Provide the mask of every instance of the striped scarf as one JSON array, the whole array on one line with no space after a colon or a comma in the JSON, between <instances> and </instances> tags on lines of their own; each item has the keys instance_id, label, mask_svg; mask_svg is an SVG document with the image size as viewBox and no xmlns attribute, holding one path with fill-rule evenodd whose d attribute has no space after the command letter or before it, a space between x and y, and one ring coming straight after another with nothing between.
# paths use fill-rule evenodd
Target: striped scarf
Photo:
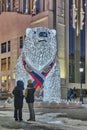
<instances>
[{"instance_id":1,"label":"striped scarf","mask_svg":"<svg viewBox=\"0 0 87 130\"><path fill-rule=\"evenodd\" d=\"M24 61L24 56L22 56L22 63L24 67L28 74L32 75L30 76L35 80L33 82L34 88L41 87L43 86L44 80L45 78L53 67L55 62L55 58L52 63L51 63L43 69L44 70L40 73L35 70L30 66L27 66L27 64L25 60Z\"/></svg>"}]
</instances>

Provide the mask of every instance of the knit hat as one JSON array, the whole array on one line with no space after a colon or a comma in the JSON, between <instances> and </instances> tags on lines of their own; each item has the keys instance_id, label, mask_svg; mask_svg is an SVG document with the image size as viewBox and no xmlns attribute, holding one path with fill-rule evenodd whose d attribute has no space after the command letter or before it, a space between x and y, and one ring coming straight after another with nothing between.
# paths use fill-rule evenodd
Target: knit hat
<instances>
[{"instance_id":1,"label":"knit hat","mask_svg":"<svg viewBox=\"0 0 87 130\"><path fill-rule=\"evenodd\" d=\"M18 80L17 83L17 87L21 87L23 91L24 89L24 82L22 80Z\"/></svg>"},{"instance_id":2,"label":"knit hat","mask_svg":"<svg viewBox=\"0 0 87 130\"><path fill-rule=\"evenodd\" d=\"M28 81L28 84L31 84L32 82L32 80L30 78Z\"/></svg>"}]
</instances>

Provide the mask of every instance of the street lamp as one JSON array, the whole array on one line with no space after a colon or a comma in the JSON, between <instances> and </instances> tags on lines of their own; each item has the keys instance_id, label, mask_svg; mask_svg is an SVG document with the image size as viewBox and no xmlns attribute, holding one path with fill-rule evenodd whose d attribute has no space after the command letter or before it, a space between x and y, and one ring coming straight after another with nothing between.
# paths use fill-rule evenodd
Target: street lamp
<instances>
[{"instance_id":1,"label":"street lamp","mask_svg":"<svg viewBox=\"0 0 87 130\"><path fill-rule=\"evenodd\" d=\"M80 100L83 104L83 100L82 87L82 72L85 70L83 68L79 68L80 74L80 84L81 82L80 89Z\"/></svg>"}]
</instances>

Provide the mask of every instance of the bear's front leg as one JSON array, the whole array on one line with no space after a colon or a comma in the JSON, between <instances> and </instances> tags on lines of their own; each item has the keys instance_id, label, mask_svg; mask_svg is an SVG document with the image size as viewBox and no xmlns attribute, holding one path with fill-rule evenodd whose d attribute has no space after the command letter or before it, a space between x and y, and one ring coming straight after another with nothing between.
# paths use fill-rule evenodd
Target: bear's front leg
<instances>
[{"instance_id":1,"label":"bear's front leg","mask_svg":"<svg viewBox=\"0 0 87 130\"><path fill-rule=\"evenodd\" d=\"M61 98L61 94L60 81L60 70L58 62L56 62L53 67L51 71L49 73L45 79L44 84L44 92L43 101L51 103L49 102L55 102L60 103Z\"/></svg>"}]
</instances>

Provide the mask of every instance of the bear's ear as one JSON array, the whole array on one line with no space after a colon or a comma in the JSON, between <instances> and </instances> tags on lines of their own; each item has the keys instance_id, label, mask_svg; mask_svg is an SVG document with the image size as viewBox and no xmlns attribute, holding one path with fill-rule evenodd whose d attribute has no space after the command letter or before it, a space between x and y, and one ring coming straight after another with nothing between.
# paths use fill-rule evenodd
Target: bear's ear
<instances>
[{"instance_id":1,"label":"bear's ear","mask_svg":"<svg viewBox=\"0 0 87 130\"><path fill-rule=\"evenodd\" d=\"M28 36L31 31L31 28L27 28L26 31L26 36Z\"/></svg>"},{"instance_id":2,"label":"bear's ear","mask_svg":"<svg viewBox=\"0 0 87 130\"><path fill-rule=\"evenodd\" d=\"M56 35L56 30L53 29L51 30L54 35Z\"/></svg>"}]
</instances>

